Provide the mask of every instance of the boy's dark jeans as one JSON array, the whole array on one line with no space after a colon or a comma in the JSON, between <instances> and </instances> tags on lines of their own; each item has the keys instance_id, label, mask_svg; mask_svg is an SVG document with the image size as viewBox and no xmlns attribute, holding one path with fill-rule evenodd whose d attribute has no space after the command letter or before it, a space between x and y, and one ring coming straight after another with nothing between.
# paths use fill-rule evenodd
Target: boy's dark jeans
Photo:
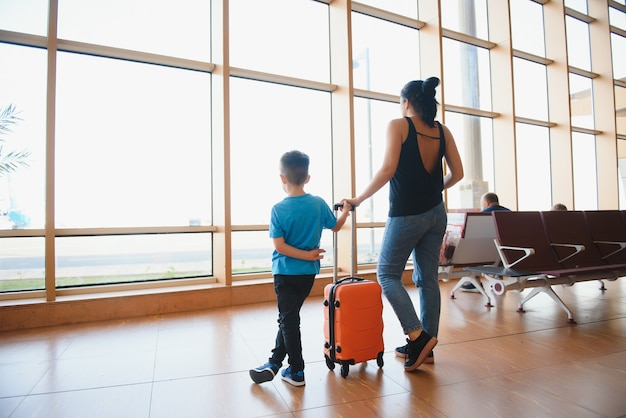
<instances>
[{"instance_id":1,"label":"boy's dark jeans","mask_svg":"<svg viewBox=\"0 0 626 418\"><path fill-rule=\"evenodd\" d=\"M300 310L305 300L311 291L314 281L315 275L274 275L274 286L277 297L279 314L278 319L279 327L276 339L275 347L272 351L272 355L269 359L270 363L281 364L287 355L288 361L292 372L296 372L304 370L304 361L302 355L302 350L300 326Z\"/></svg>"}]
</instances>

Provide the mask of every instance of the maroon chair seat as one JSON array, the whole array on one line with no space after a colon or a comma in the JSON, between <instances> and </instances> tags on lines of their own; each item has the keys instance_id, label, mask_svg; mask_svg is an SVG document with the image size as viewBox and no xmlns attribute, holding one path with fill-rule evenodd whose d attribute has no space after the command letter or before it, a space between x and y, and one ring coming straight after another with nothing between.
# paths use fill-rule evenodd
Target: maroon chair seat
<instances>
[{"instance_id":1,"label":"maroon chair seat","mask_svg":"<svg viewBox=\"0 0 626 418\"><path fill-rule=\"evenodd\" d=\"M493 215L497 237L495 241L503 266L491 266L466 267L465 270L482 275L490 284L490 288L495 295L502 295L508 290L514 289L520 291L529 288L533 288L519 303L518 312L524 312L524 304L541 292L552 298L568 314L568 323L575 323L572 312L554 290L553 285L570 285L583 281L608 279L613 280L625 275L626 269L616 267L619 262L613 260L622 247L617 245L618 250L605 256L594 235L593 244L584 235L589 220L584 212L585 223L579 214L565 215L563 219L557 219L556 216L563 216L565 212L551 214L536 212L518 212L494 211ZM614 242L619 234L611 235L604 231L605 235L597 235ZM621 214L617 212L619 224L626 230ZM553 244L569 244L568 246L552 245L551 239L558 241L570 241ZM600 254L600 258L592 251L595 247ZM593 214L590 224L594 224L596 220ZM586 255L582 248L591 248ZM568 227L579 231L567 231ZM564 219L568 219L571 223L566 223ZM548 226L544 228L544 219ZM617 246L612 242L613 247Z\"/></svg>"},{"instance_id":2,"label":"maroon chair seat","mask_svg":"<svg viewBox=\"0 0 626 418\"><path fill-rule=\"evenodd\" d=\"M565 212L561 211L547 212L517 212L495 211L493 215L496 227L497 245L502 255L504 267L483 266L465 269L501 276L517 277L543 274L552 277L581 277L613 278L621 272L626 272L626 263L608 262L599 251L586 228L585 214L581 212ZM576 252L574 245L585 247L584 251ZM568 244L572 246L561 246L552 244Z\"/></svg>"},{"instance_id":3,"label":"maroon chair seat","mask_svg":"<svg viewBox=\"0 0 626 418\"><path fill-rule=\"evenodd\" d=\"M502 252L506 259L505 267L530 272L557 271L563 269L545 234L540 212L493 211L493 215L496 226L496 234ZM509 247L517 247L531 249L533 253L523 258L523 252Z\"/></svg>"},{"instance_id":4,"label":"maroon chair seat","mask_svg":"<svg viewBox=\"0 0 626 418\"><path fill-rule=\"evenodd\" d=\"M618 210L599 210L595 211L583 211L585 219L590 235L596 246L606 263L611 264L617 264L626 263L626 224L622 212Z\"/></svg>"},{"instance_id":5,"label":"maroon chair seat","mask_svg":"<svg viewBox=\"0 0 626 418\"><path fill-rule=\"evenodd\" d=\"M568 268L591 267L595 266L600 268L605 265L609 265L600 253L586 224L585 215L582 211L551 211L547 212L542 212L541 215L547 237L564 268ZM626 269L626 263L619 263L609 266L615 269ZM580 252L575 246L581 246Z\"/></svg>"}]
</instances>

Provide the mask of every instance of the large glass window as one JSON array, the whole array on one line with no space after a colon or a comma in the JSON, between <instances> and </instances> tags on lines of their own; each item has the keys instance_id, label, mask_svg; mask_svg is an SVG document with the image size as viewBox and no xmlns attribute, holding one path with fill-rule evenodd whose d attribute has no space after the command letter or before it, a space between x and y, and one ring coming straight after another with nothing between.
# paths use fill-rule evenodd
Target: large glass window
<instances>
[{"instance_id":1,"label":"large glass window","mask_svg":"<svg viewBox=\"0 0 626 418\"><path fill-rule=\"evenodd\" d=\"M236 67L324 82L330 82L329 29L328 22L328 6L322 3L308 0L231 0L229 6L230 30L229 34L230 50L230 64Z\"/></svg>"},{"instance_id":2,"label":"large glass window","mask_svg":"<svg viewBox=\"0 0 626 418\"><path fill-rule=\"evenodd\" d=\"M596 142L596 138L592 135L574 132L572 136L573 177L574 183L574 210L598 210L598 205L597 163Z\"/></svg>"},{"instance_id":3,"label":"large glass window","mask_svg":"<svg viewBox=\"0 0 626 418\"><path fill-rule=\"evenodd\" d=\"M546 67L547 66L523 59L513 58L514 70L514 80L515 114L517 116L546 121L549 119L548 110L548 103L547 82Z\"/></svg>"},{"instance_id":4,"label":"large glass window","mask_svg":"<svg viewBox=\"0 0 626 418\"><path fill-rule=\"evenodd\" d=\"M362 0L358 2L360 3L398 14L413 18L417 18L418 13L417 4L418 2L402 0Z\"/></svg>"},{"instance_id":5,"label":"large glass window","mask_svg":"<svg viewBox=\"0 0 626 418\"><path fill-rule=\"evenodd\" d=\"M442 26L448 29L483 39L489 39L487 16L487 5L486 0L441 0L441 10L445 11L442 15Z\"/></svg>"},{"instance_id":6,"label":"large glass window","mask_svg":"<svg viewBox=\"0 0 626 418\"><path fill-rule=\"evenodd\" d=\"M613 33L611 35L611 50L612 54L613 74L613 78L622 81L626 80L626 53L623 52L626 51L626 38L617 34Z\"/></svg>"},{"instance_id":7,"label":"large glass window","mask_svg":"<svg viewBox=\"0 0 626 418\"><path fill-rule=\"evenodd\" d=\"M621 135L626 137L626 88L617 86L615 86L614 91L615 91L616 113L616 120L617 134Z\"/></svg>"},{"instance_id":8,"label":"large glass window","mask_svg":"<svg viewBox=\"0 0 626 418\"><path fill-rule=\"evenodd\" d=\"M356 189L359 194L369 183L371 179L381 165L385 154L387 125L390 120L401 117L400 110L400 104L367 99L355 98L354 103L355 156L356 178ZM357 219L362 222L385 222L389 211L389 186L386 185L362 205L357 212Z\"/></svg>"},{"instance_id":9,"label":"large glass window","mask_svg":"<svg viewBox=\"0 0 626 418\"><path fill-rule=\"evenodd\" d=\"M622 30L626 30L626 13L613 7L609 7L609 19L610 25L618 28Z\"/></svg>"},{"instance_id":10,"label":"large glass window","mask_svg":"<svg viewBox=\"0 0 626 418\"><path fill-rule=\"evenodd\" d=\"M278 160L283 152L298 148L311 156L311 180L305 189L333 205L338 190L363 190L383 161L388 121L401 116L397 97L406 81L434 76L441 78L439 120L443 120L456 138L466 177L444 195L449 209L478 208L480 196L487 191L514 189L521 209L547 209L555 186L571 181L577 209L597 208L604 179L597 174L597 161L594 136L576 132L594 132L594 112L615 114L618 140L626 137L626 88L621 84L626 76L623 0L607 2L612 55L593 54L599 68L613 67L615 101L593 102L593 88L606 79L592 75L591 42L587 0L563 0L566 15L549 13L544 1L432 0L365 0L352 2L352 12L327 0L229 0L223 4L205 0L182 0L175 3L144 0L0 0L0 108L14 113L0 139L0 291L41 290L54 280L45 276L45 250L55 250L57 288L212 276L215 253L219 282L269 277L272 247L267 230L271 207L285 196L279 179ZM553 70L569 78L573 154L550 156L550 129L532 124L550 120L551 104L564 100L547 93L562 94L562 89L547 89L547 66L531 57L546 57L545 37L548 30L561 30L565 19L566 33L550 33L567 39L568 63ZM387 185L358 209L358 263L375 263L388 211ZM499 63L513 57L514 92L492 91L491 61L497 54ZM506 32L510 25L513 50L496 38L497 48L476 46L472 39L490 40L490 29ZM563 158L573 162L573 179L551 179L550 162ZM324 231L321 245L328 251L321 265L328 268L332 261L332 233ZM48 34L48 4L58 5L58 29ZM514 150L507 145L513 138L493 138L496 119L499 132L517 132ZM496 167L516 164L516 177L507 169L496 174L495 159L509 159ZM354 178L332 171L343 164L353 167ZM413 27L423 10L424 30ZM441 65L439 74L424 73L424 68L436 68ZM512 109L518 126L501 126L512 121ZM54 215L53 225L46 225L46 216ZM440 22L444 31L432 30ZM617 147L620 158L626 147ZM218 58L211 53L218 44Z\"/></svg>"},{"instance_id":11,"label":"large glass window","mask_svg":"<svg viewBox=\"0 0 626 418\"><path fill-rule=\"evenodd\" d=\"M43 290L45 279L45 243L43 237L16 237L14 238L4 238L0 239L0 293L7 292L27 291L34 290Z\"/></svg>"},{"instance_id":12,"label":"large glass window","mask_svg":"<svg viewBox=\"0 0 626 418\"><path fill-rule=\"evenodd\" d=\"M588 13L587 4L587 0L565 0L565 6L571 9L573 9L581 13L586 14Z\"/></svg>"},{"instance_id":13,"label":"large glass window","mask_svg":"<svg viewBox=\"0 0 626 418\"><path fill-rule=\"evenodd\" d=\"M358 233L357 258L359 264L368 264L377 262L384 232L384 228L359 228ZM408 259L408 264L412 263L412 259Z\"/></svg>"},{"instance_id":14,"label":"large glass window","mask_svg":"<svg viewBox=\"0 0 626 418\"><path fill-rule=\"evenodd\" d=\"M272 253L274 249L273 243L269 236L268 230L262 231L241 231L233 232L232 237L232 245L233 249L232 258L232 264L233 274L267 272L271 272L272 258Z\"/></svg>"},{"instance_id":15,"label":"large glass window","mask_svg":"<svg viewBox=\"0 0 626 418\"><path fill-rule=\"evenodd\" d=\"M491 79L488 50L447 38L444 38L443 43L445 98L446 103L475 109L488 110L492 109L491 92Z\"/></svg>"},{"instance_id":16,"label":"large glass window","mask_svg":"<svg viewBox=\"0 0 626 418\"><path fill-rule=\"evenodd\" d=\"M570 95L571 117L571 122L573 126L591 129L594 129L594 114L592 88L592 79L571 73L569 75Z\"/></svg>"},{"instance_id":17,"label":"large glass window","mask_svg":"<svg viewBox=\"0 0 626 418\"><path fill-rule=\"evenodd\" d=\"M285 197L279 177L279 159L284 152L298 149L310 157L310 180L305 189L309 193L323 197L329 205L333 205L332 170L331 98L329 93L307 89L237 78L232 78L231 83L231 99L233 103L241 103L243 106L233 106L231 117L231 175L232 221L234 225L269 224L271 207Z\"/></svg>"},{"instance_id":18,"label":"large glass window","mask_svg":"<svg viewBox=\"0 0 626 418\"><path fill-rule=\"evenodd\" d=\"M516 148L517 168L518 210L549 210L552 201L551 186L550 141L548 128L520 123L516 123Z\"/></svg>"},{"instance_id":19,"label":"large glass window","mask_svg":"<svg viewBox=\"0 0 626 418\"><path fill-rule=\"evenodd\" d=\"M205 73L61 52L58 58L56 145L56 227L114 227L210 225L212 221L211 206L211 176L210 75ZM85 75L98 75L86 88Z\"/></svg>"},{"instance_id":20,"label":"large glass window","mask_svg":"<svg viewBox=\"0 0 626 418\"><path fill-rule=\"evenodd\" d=\"M480 198L484 193L495 190L494 160L493 149L493 131L491 119L452 112L446 112L445 117L446 125L454 136L464 166L464 178L452 188L447 190L447 207L454 209L480 208Z\"/></svg>"},{"instance_id":21,"label":"large glass window","mask_svg":"<svg viewBox=\"0 0 626 418\"><path fill-rule=\"evenodd\" d=\"M356 193L360 193L369 183L374 174L381 167L386 148L386 130L389 121L401 116L399 103L386 102L362 98L354 98L355 157ZM387 184L376 193L364 202L363 202L356 212L358 223L377 222L385 222L388 216L389 204L389 186ZM358 235L357 255L358 263L372 263L377 261L379 247L382 240L383 228L359 228Z\"/></svg>"},{"instance_id":22,"label":"large glass window","mask_svg":"<svg viewBox=\"0 0 626 418\"><path fill-rule=\"evenodd\" d=\"M543 20L543 5L529 0L510 0L511 11L510 14L511 18L512 44L514 49L530 53L539 56L545 56L545 30Z\"/></svg>"},{"instance_id":23,"label":"large glass window","mask_svg":"<svg viewBox=\"0 0 626 418\"><path fill-rule=\"evenodd\" d=\"M566 16L566 32L567 42L568 62L571 66L588 71L592 71L591 64L590 42L589 31L589 25L585 22L581 21L570 16Z\"/></svg>"},{"instance_id":24,"label":"large glass window","mask_svg":"<svg viewBox=\"0 0 626 418\"><path fill-rule=\"evenodd\" d=\"M58 37L64 39L177 57L210 62L211 19L210 0L178 0L173 8L173 3L161 1L157 2L150 0L59 0L58 13Z\"/></svg>"},{"instance_id":25,"label":"large glass window","mask_svg":"<svg viewBox=\"0 0 626 418\"><path fill-rule=\"evenodd\" d=\"M44 228L45 188L45 132L46 110L45 106L46 94L46 50L0 43L0 113L2 117L0 133L0 229Z\"/></svg>"},{"instance_id":26,"label":"large glass window","mask_svg":"<svg viewBox=\"0 0 626 418\"><path fill-rule=\"evenodd\" d=\"M354 119L355 135L356 189L358 194L365 189L376 172L381 166L386 148L386 131L389 120L401 117L401 112L400 104L360 98L355 98L354 103L355 114ZM389 189L387 184L360 206L357 212L357 219L361 222L383 222L387 219L389 207Z\"/></svg>"},{"instance_id":27,"label":"large glass window","mask_svg":"<svg viewBox=\"0 0 626 418\"><path fill-rule=\"evenodd\" d=\"M104 284L152 281L156 280L204 277L212 275L212 239L209 233L192 233L190 234L167 234L67 237L56 238L56 288Z\"/></svg>"},{"instance_id":28,"label":"large glass window","mask_svg":"<svg viewBox=\"0 0 626 418\"><path fill-rule=\"evenodd\" d=\"M358 13L352 13L352 26L353 36L352 40L354 87L358 88L398 95L406 82L420 78L419 59L420 55L419 46L419 31L415 29Z\"/></svg>"},{"instance_id":29,"label":"large glass window","mask_svg":"<svg viewBox=\"0 0 626 418\"><path fill-rule=\"evenodd\" d=\"M19 32L43 36L46 35L48 24L48 0L2 0L0 3L0 29L3 30Z\"/></svg>"}]
</instances>

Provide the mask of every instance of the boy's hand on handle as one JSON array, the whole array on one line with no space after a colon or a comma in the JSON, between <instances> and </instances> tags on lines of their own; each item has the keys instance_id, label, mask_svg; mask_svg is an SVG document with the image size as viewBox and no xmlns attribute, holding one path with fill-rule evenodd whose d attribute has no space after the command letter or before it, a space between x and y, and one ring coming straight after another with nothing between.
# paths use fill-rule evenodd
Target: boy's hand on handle
<instances>
[{"instance_id":1,"label":"boy's hand on handle","mask_svg":"<svg viewBox=\"0 0 626 418\"><path fill-rule=\"evenodd\" d=\"M353 211L356 206L352 204L345 199L343 199L340 203L336 203L334 206L335 211L336 210L340 210L342 212L348 212Z\"/></svg>"}]
</instances>

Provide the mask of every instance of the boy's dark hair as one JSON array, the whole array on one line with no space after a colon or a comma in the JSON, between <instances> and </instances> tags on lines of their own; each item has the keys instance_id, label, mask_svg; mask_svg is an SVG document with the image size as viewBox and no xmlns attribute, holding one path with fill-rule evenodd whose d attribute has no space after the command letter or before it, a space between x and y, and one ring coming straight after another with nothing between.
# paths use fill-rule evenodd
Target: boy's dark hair
<instances>
[{"instance_id":1,"label":"boy's dark hair","mask_svg":"<svg viewBox=\"0 0 626 418\"><path fill-rule=\"evenodd\" d=\"M308 155L300 151L294 150L295 151L290 151L283 154L280 160L280 173L285 176L288 182L294 185L300 185L304 184L308 177L309 159Z\"/></svg>"}]
</instances>

